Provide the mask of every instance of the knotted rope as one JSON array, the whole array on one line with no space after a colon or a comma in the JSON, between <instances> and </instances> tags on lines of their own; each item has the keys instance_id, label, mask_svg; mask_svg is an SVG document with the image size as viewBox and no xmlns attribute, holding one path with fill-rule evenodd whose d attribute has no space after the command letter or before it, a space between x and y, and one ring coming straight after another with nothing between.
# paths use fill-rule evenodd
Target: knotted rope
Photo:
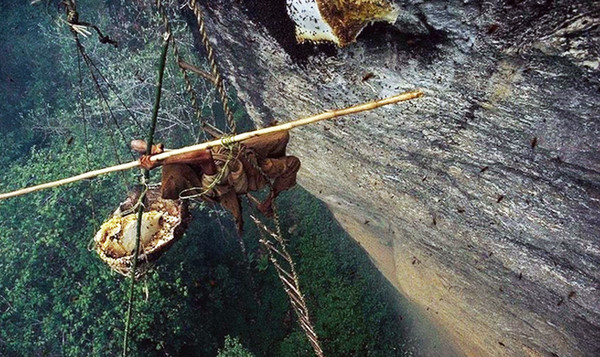
<instances>
[{"instance_id":1,"label":"knotted rope","mask_svg":"<svg viewBox=\"0 0 600 357\"><path fill-rule=\"evenodd\" d=\"M190 0L189 5L190 8L196 17L201 37L201 40L204 46L214 80L214 84L219 94L228 125L231 133L236 133L236 124L232 113L229 106L229 102L226 90L220 73L215 58L212 46L209 41L203 17L203 13L199 5L196 0Z\"/></svg>"}]
</instances>

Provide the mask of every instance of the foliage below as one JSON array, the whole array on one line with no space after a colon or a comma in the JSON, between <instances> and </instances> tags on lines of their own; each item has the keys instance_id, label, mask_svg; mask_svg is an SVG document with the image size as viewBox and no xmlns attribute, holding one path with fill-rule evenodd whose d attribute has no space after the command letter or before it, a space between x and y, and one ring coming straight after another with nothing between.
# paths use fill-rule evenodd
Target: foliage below
<instances>
[{"instance_id":1,"label":"foliage below","mask_svg":"<svg viewBox=\"0 0 600 357\"><path fill-rule=\"evenodd\" d=\"M110 271L87 247L101 218L107 216L126 191L117 177L107 177L91 182L1 202L0 214L0 295L0 355L114 355L120 350L128 281ZM136 287L138 302L135 308L133 353L148 355L214 355L227 334L235 334L256 355L293 356L311 356L311 349L298 326L279 281L271 268L264 270L264 253L257 244L255 228L247 224L246 244L251 252L250 271L231 230L218 225L230 226L230 222L213 213L195 210L195 220L183 240L179 242L160 260L152 273ZM296 226L295 234L289 236L304 290L327 355L387 355L401 343L393 296L389 288L361 250L340 229L322 204L298 188L283 196L280 203L285 226ZM42 181L77 172L85 167L85 150L75 146L52 155L49 151L34 151L24 165L15 165L5 173L18 185L24 185L33 175Z\"/></svg>"},{"instance_id":2,"label":"foliage below","mask_svg":"<svg viewBox=\"0 0 600 357\"><path fill-rule=\"evenodd\" d=\"M217 357L255 357L251 353L246 350L241 344L238 338L231 338L228 334L225 338L224 348L218 352Z\"/></svg>"}]
</instances>

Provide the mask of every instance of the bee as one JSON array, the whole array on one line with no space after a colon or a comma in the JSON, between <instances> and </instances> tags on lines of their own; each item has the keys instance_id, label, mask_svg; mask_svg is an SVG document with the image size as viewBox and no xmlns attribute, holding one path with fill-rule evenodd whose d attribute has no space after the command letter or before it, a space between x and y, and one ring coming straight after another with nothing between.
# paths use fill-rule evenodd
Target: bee
<instances>
[{"instance_id":1,"label":"bee","mask_svg":"<svg viewBox=\"0 0 600 357\"><path fill-rule=\"evenodd\" d=\"M538 141L538 138L537 137L533 137L533 139L531 141L531 149L535 149L537 145Z\"/></svg>"},{"instance_id":2,"label":"bee","mask_svg":"<svg viewBox=\"0 0 600 357\"><path fill-rule=\"evenodd\" d=\"M496 32L499 29L500 25L495 23L488 26L487 30L487 34L490 35Z\"/></svg>"},{"instance_id":3,"label":"bee","mask_svg":"<svg viewBox=\"0 0 600 357\"><path fill-rule=\"evenodd\" d=\"M362 77L362 81L364 82L367 81L375 76L376 75L372 72L368 72Z\"/></svg>"}]
</instances>

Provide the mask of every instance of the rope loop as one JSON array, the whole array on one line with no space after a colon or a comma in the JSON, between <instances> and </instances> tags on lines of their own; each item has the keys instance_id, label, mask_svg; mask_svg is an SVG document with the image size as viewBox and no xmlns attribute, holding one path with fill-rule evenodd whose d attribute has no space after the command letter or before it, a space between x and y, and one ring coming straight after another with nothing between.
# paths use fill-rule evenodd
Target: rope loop
<instances>
[{"instance_id":1,"label":"rope loop","mask_svg":"<svg viewBox=\"0 0 600 357\"><path fill-rule=\"evenodd\" d=\"M204 20L204 16L199 4L196 0L190 0L189 5L195 16L198 24L198 29L200 33L202 42L206 51L206 56L210 65L212 74L214 78L214 84L221 100L221 102L229 128L232 133L236 133L236 125L233 113L230 107L227 93L215 58L213 48L209 40Z\"/></svg>"},{"instance_id":2,"label":"rope loop","mask_svg":"<svg viewBox=\"0 0 600 357\"><path fill-rule=\"evenodd\" d=\"M225 135L221 137L220 142L221 146L231 151L234 147L236 143L236 142L234 139L235 135Z\"/></svg>"}]
</instances>

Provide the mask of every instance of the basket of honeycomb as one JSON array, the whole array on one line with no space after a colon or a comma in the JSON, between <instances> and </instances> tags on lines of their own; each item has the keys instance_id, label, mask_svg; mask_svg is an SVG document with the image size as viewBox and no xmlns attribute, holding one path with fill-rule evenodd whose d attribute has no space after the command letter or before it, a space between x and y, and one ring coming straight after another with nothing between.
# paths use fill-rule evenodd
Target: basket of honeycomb
<instances>
[{"instance_id":1,"label":"basket of honeycomb","mask_svg":"<svg viewBox=\"0 0 600 357\"><path fill-rule=\"evenodd\" d=\"M138 254L138 263L136 269L136 278L140 277L147 272L151 264L172 246L174 242L181 238L186 229L191 217L188 211L186 202L179 200L167 200L161 198L160 190L156 188L147 190L143 202L139 202L140 190L134 190L108 220L104 222L94 238L94 246L101 259L115 271L126 276L130 275L133 263L138 229L138 210L139 204L143 204L142 222L141 226L140 243Z\"/></svg>"}]
</instances>

